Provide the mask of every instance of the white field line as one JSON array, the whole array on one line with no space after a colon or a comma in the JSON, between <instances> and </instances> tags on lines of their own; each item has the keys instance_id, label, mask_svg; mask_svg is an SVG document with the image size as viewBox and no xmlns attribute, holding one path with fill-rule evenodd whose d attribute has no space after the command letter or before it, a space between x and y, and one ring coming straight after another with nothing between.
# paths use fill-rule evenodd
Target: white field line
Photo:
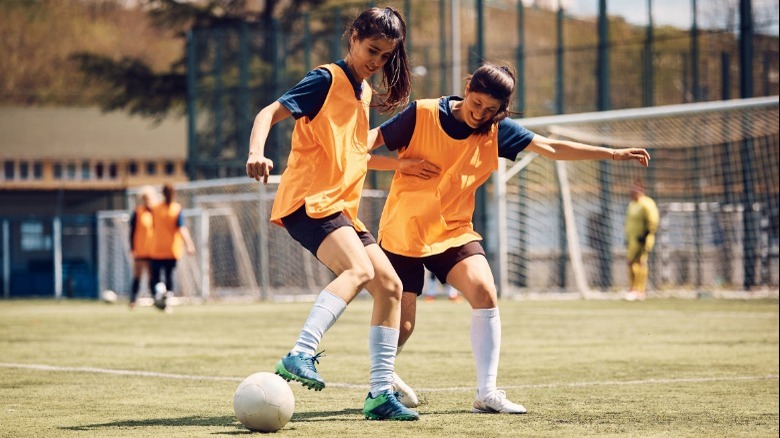
<instances>
[{"instance_id":1,"label":"white field line","mask_svg":"<svg viewBox=\"0 0 780 438\"><path fill-rule=\"evenodd\" d=\"M146 377L153 377L171 379L205 381L223 381L240 382L245 378L239 377L205 376L126 370L110 369L87 367L69 367L34 364L0 363L0 367L6 368L61 372L72 372L129 376ZM605 381L515 385L501 386L501 389L533 389L600 386L617 385L635 385L685 383L703 383L719 381L777 380L779 375L767 375L765 376L745 376L711 377L667 379L653 379L622 381ZM459 386L461 387L437 388L414 388L418 391L427 392L446 392L473 391L473 387ZM344 383L327 383L329 387L357 389L366 389L369 385L363 385Z\"/></svg>"}]
</instances>

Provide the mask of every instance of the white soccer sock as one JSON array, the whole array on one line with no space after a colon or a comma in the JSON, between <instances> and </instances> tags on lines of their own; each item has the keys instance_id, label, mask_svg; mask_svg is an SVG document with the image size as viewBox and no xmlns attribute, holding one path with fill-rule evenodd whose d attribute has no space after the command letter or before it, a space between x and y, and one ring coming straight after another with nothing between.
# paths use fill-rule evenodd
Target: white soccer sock
<instances>
[{"instance_id":1,"label":"white soccer sock","mask_svg":"<svg viewBox=\"0 0 780 438\"><path fill-rule=\"evenodd\" d=\"M340 317L347 305L345 301L340 297L324 289L318 296L300 333L295 345L291 351L294 354L300 352L304 352L313 356L324 334L335 322Z\"/></svg>"},{"instance_id":2,"label":"white soccer sock","mask_svg":"<svg viewBox=\"0 0 780 438\"><path fill-rule=\"evenodd\" d=\"M369 333L370 373L370 389L372 397L375 397L383 391L392 391L393 372L400 330L382 326L371 326Z\"/></svg>"},{"instance_id":3,"label":"white soccer sock","mask_svg":"<svg viewBox=\"0 0 780 438\"><path fill-rule=\"evenodd\" d=\"M477 387L479 395L484 395L497 389L497 377L501 340L501 327L499 310L497 307L489 309L476 309L472 310L471 331L471 342L474 355L477 374Z\"/></svg>"}]
</instances>

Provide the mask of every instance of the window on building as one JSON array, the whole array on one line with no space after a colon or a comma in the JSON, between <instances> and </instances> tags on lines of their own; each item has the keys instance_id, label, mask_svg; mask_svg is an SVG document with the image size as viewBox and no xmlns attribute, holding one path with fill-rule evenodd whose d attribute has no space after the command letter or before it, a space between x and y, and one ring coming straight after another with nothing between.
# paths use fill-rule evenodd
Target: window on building
<instances>
[{"instance_id":1,"label":"window on building","mask_svg":"<svg viewBox=\"0 0 780 438\"><path fill-rule=\"evenodd\" d=\"M66 178L71 180L76 178L77 171L77 167L75 163L68 163L66 166Z\"/></svg>"},{"instance_id":2,"label":"window on building","mask_svg":"<svg viewBox=\"0 0 780 438\"><path fill-rule=\"evenodd\" d=\"M138 166L137 162L133 161L132 161L130 162L129 162L127 167L129 175L134 176L138 174Z\"/></svg>"},{"instance_id":3,"label":"window on building","mask_svg":"<svg viewBox=\"0 0 780 438\"><path fill-rule=\"evenodd\" d=\"M98 162L95 166L95 177L98 179L103 179L104 177L104 165L102 162Z\"/></svg>"},{"instance_id":4,"label":"window on building","mask_svg":"<svg viewBox=\"0 0 780 438\"><path fill-rule=\"evenodd\" d=\"M173 175L175 172L175 163L171 161L166 161L164 167L165 174L169 176Z\"/></svg>"},{"instance_id":5,"label":"window on building","mask_svg":"<svg viewBox=\"0 0 780 438\"><path fill-rule=\"evenodd\" d=\"M62 179L63 175L63 165L60 163L55 163L53 167L54 178L57 179Z\"/></svg>"},{"instance_id":6,"label":"window on building","mask_svg":"<svg viewBox=\"0 0 780 438\"><path fill-rule=\"evenodd\" d=\"M24 251L39 251L50 250L52 246L51 236L45 235L43 223L39 221L26 221L21 224L20 230L21 232L21 249Z\"/></svg>"},{"instance_id":7,"label":"window on building","mask_svg":"<svg viewBox=\"0 0 780 438\"><path fill-rule=\"evenodd\" d=\"M84 180L88 180L92 178L92 174L91 167L90 163L88 161L84 161L81 165L81 179Z\"/></svg>"},{"instance_id":8,"label":"window on building","mask_svg":"<svg viewBox=\"0 0 780 438\"><path fill-rule=\"evenodd\" d=\"M109 168L108 175L109 173L109 178L114 179L116 179L118 174L117 168L117 164L115 163L110 163Z\"/></svg>"},{"instance_id":9,"label":"window on building","mask_svg":"<svg viewBox=\"0 0 780 438\"><path fill-rule=\"evenodd\" d=\"M29 163L26 161L20 161L19 164L19 178L23 180L25 180L29 178Z\"/></svg>"},{"instance_id":10,"label":"window on building","mask_svg":"<svg viewBox=\"0 0 780 438\"><path fill-rule=\"evenodd\" d=\"M4 179L7 180L13 180L15 177L15 162L10 160L8 160L4 162Z\"/></svg>"},{"instance_id":11,"label":"window on building","mask_svg":"<svg viewBox=\"0 0 780 438\"><path fill-rule=\"evenodd\" d=\"M33 178L37 180L38 180L42 179L43 175L43 166L41 162L37 161L35 162L34 162L32 166L33 174Z\"/></svg>"},{"instance_id":12,"label":"window on building","mask_svg":"<svg viewBox=\"0 0 780 438\"><path fill-rule=\"evenodd\" d=\"M156 163L151 161L146 163L146 172L144 172L148 175L155 175L156 173Z\"/></svg>"}]
</instances>

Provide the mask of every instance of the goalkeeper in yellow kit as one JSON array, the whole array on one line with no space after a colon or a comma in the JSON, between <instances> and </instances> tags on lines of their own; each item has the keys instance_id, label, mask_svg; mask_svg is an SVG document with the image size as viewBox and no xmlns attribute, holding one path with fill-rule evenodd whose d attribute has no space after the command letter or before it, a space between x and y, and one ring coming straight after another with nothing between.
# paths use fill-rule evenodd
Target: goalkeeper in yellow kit
<instances>
[{"instance_id":1,"label":"goalkeeper in yellow kit","mask_svg":"<svg viewBox=\"0 0 780 438\"><path fill-rule=\"evenodd\" d=\"M627 252L629 283L629 290L625 298L630 301L641 300L645 299L645 292L648 275L648 269L647 264L648 254L653 248L655 241L655 236L659 222L659 213L654 200L645 194L643 184L639 181L635 181L631 188L631 200L626 211L625 236L627 243Z\"/></svg>"}]
</instances>

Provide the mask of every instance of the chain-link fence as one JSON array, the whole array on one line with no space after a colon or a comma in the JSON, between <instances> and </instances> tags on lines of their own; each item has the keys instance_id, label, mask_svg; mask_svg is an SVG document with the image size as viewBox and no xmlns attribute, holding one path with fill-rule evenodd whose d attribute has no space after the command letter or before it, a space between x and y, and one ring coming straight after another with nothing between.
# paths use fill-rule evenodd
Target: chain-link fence
<instances>
[{"instance_id":1,"label":"chain-link fence","mask_svg":"<svg viewBox=\"0 0 780 438\"><path fill-rule=\"evenodd\" d=\"M552 10L515 0L497 0L481 2L442 0L438 1L387 1L403 12L407 23L407 48L414 77L413 98L435 97L446 94L462 94L464 77L484 60L510 65L518 71L518 85L513 108L527 117L726 99L740 97L746 69L740 66L740 33L733 23L738 22L734 8L725 8L715 2L700 2L698 27L694 33L692 16L686 26L650 25L650 19L628 21L615 10L607 9L608 29L600 37L598 0L567 1L565 10ZM243 175L252 123L258 111L282 95L314 67L343 58L347 51L342 35L346 26L360 11L376 2L350 2L337 8L315 9L303 15L271 19L266 22L239 22L218 27L192 29L187 39L190 179L202 179ZM751 37L750 77L754 95L776 95L778 91L778 37L772 30L778 20L765 17L773 2L754 2L756 18ZM271 130L267 151L281 171L289 151L292 120L283 121ZM373 111L371 125L376 126L386 117Z\"/></svg>"}]
</instances>

